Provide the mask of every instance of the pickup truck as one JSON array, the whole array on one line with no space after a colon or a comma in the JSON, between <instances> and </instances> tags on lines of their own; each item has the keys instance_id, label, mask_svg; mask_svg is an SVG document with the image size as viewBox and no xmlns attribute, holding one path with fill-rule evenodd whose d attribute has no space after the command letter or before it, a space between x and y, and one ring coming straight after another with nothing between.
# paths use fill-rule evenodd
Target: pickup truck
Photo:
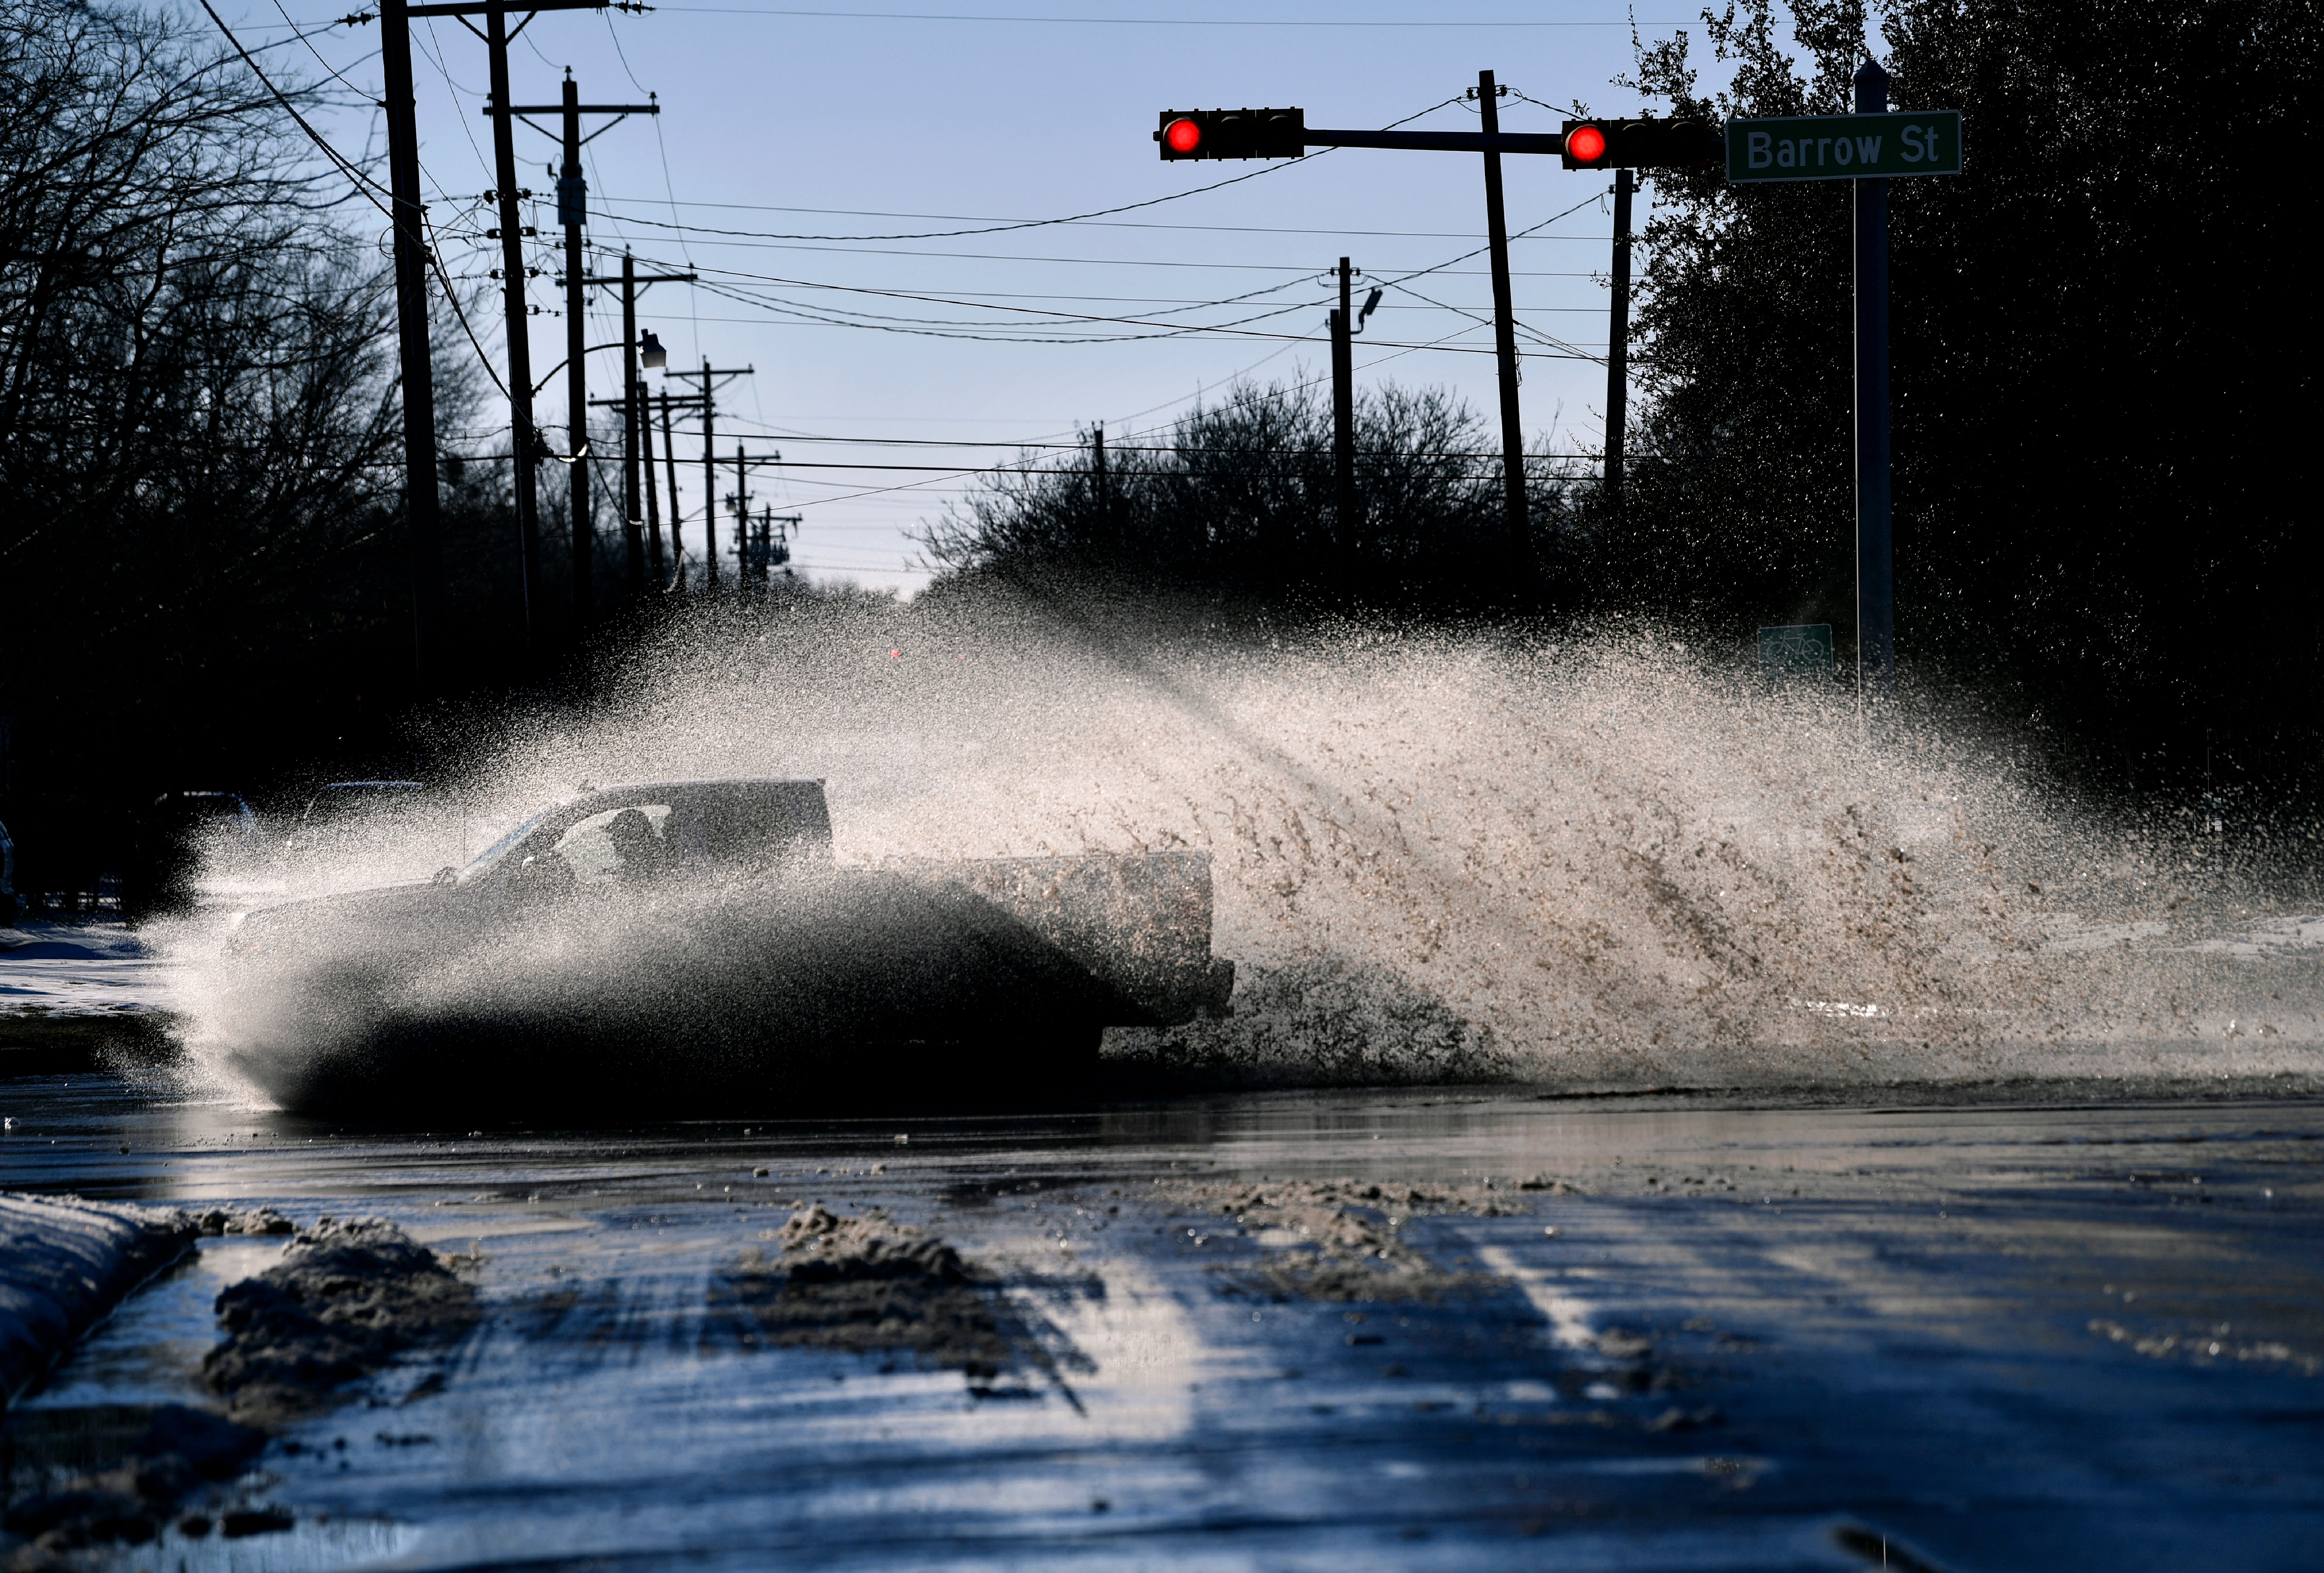
<instances>
[{"instance_id":1,"label":"pickup truck","mask_svg":"<svg viewBox=\"0 0 2324 1573\"><path fill-rule=\"evenodd\" d=\"M540 811L469 862L430 880L294 901L243 915L226 943L220 988L195 1042L288 1108L348 1118L769 1112L809 1102L923 1102L984 1090L1050 1088L1087 1075L1107 1025L1169 1025L1226 1009L1234 966L1211 955L1212 888L1208 855L1192 852L967 860L904 859L869 868L837 865L822 782L796 778L658 782L586 790Z\"/></svg>"}]
</instances>

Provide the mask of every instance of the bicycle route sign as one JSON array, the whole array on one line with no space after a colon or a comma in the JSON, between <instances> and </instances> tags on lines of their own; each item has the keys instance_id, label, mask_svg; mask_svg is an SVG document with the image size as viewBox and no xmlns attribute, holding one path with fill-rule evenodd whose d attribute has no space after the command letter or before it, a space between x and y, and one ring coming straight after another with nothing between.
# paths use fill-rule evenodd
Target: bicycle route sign
<instances>
[{"instance_id":1,"label":"bicycle route sign","mask_svg":"<svg viewBox=\"0 0 2324 1573\"><path fill-rule=\"evenodd\" d=\"M1728 121L1726 128L1727 177L1731 183L1881 178L1960 173L1962 167L1961 117L1958 110L1920 111Z\"/></svg>"}]
</instances>

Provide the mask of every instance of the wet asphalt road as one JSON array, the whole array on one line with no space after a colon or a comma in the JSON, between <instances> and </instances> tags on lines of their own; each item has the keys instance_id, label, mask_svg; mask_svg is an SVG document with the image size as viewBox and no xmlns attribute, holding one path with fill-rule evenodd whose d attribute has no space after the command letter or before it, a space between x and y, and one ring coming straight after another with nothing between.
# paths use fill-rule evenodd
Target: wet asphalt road
<instances>
[{"instance_id":1,"label":"wet asphalt road","mask_svg":"<svg viewBox=\"0 0 2324 1573\"><path fill-rule=\"evenodd\" d=\"M345 1135L282 1116L85 1076L0 1083L8 1188L385 1217L467 1263L489 1316L445 1363L399 1368L364 1400L296 1429L266 1455L263 1495L299 1521L280 1535L164 1541L120 1554L121 1568L798 1567L1830 1568L2314 1568L2324 1529L2324 1104L2309 1100L1791 1108L1696 1098L1573 1099L1502 1090L1246 1095L1010 1118L667 1126L625 1132ZM936 1233L1000 1276L1021 1357L997 1376L749 1341L715 1303L719 1274L807 1200L845 1213L876 1204ZM1431 1303L1354 1303L1253 1293L1247 1270L1276 1248L1216 1210L1205 1184L1264 1175L1461 1186L1500 1214L1386 1208L1406 1242L1470 1283ZM131 1406L193 1396L217 1289L272 1262L280 1243L226 1237L136 1296L13 1421L19 1483ZM1565 1179L1582 1194L1513 1189L1536 1173Z\"/></svg>"}]
</instances>

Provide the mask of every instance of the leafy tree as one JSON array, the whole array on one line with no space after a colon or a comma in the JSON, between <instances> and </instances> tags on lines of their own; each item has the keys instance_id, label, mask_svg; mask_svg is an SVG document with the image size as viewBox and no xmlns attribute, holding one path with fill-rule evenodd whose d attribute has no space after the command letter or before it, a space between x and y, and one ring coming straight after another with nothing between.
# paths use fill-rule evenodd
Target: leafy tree
<instances>
[{"instance_id":1,"label":"leafy tree","mask_svg":"<svg viewBox=\"0 0 2324 1573\"><path fill-rule=\"evenodd\" d=\"M152 774L232 767L238 785L289 750L347 731L354 718L393 703L410 648L392 289L382 256L341 210L375 211L299 134L281 101L228 51L156 11L69 0L0 0L0 713L13 717L15 747L7 811L31 858L87 835L70 824L155 786L213 785ZM439 379L441 419L465 419L473 400L449 366Z\"/></svg>"},{"instance_id":2,"label":"leafy tree","mask_svg":"<svg viewBox=\"0 0 2324 1573\"><path fill-rule=\"evenodd\" d=\"M1265 596L1301 591L1405 602L1456 603L1492 597L1508 586L1509 563L1497 436L1471 409L1443 390L1387 386L1358 391L1355 407L1357 514L1338 518L1329 391L1305 382L1235 386L1220 404L1197 407L1162 436L1110 447L1101 479L1093 443L1065 460L1037 455L989 478L984 492L929 526L921 538L932 561L955 574L986 573L1020 578L1079 575L1168 582ZM1530 462L1536 541L1552 541L1560 520L1550 460Z\"/></svg>"},{"instance_id":3,"label":"leafy tree","mask_svg":"<svg viewBox=\"0 0 2324 1573\"><path fill-rule=\"evenodd\" d=\"M1961 176L1891 182L1898 649L2024 698L2024 713L2062 726L2121 778L2148 777L2229 729L2245 760L2292 768L2317 734L2324 643L2310 564L2314 503L2287 467L2316 396L2314 298L2298 282L2309 249L2292 196L2315 162L2319 12L2304 0L1894 0L1874 11L1830 0L1738 0L1703 20L1725 87L1704 88L1686 34L1640 49L1635 86L1679 111L1720 116L1841 113L1876 19L1895 105L1963 110L1967 168ZM1591 511L1583 531L1591 582L1603 597L1693 609L1729 621L1853 621L1850 188L1843 182L1732 188L1711 175L1656 175L1636 330L1643 400L1625 519Z\"/></svg>"}]
</instances>

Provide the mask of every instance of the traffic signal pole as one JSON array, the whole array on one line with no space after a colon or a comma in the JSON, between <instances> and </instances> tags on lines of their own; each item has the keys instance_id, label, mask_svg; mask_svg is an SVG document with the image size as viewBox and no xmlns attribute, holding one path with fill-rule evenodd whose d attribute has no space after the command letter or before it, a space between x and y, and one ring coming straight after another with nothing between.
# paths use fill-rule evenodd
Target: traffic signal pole
<instances>
[{"instance_id":1,"label":"traffic signal pole","mask_svg":"<svg viewBox=\"0 0 2324 1573\"><path fill-rule=\"evenodd\" d=\"M1499 138L1497 89L1492 71L1480 72L1478 92L1484 143L1483 156L1503 446L1506 528L1514 566L1519 584L1531 584L1535 568L1526 508L1517 364Z\"/></svg>"},{"instance_id":2,"label":"traffic signal pole","mask_svg":"<svg viewBox=\"0 0 2324 1573\"><path fill-rule=\"evenodd\" d=\"M1354 535L1357 515L1354 464L1352 363L1352 272L1350 259L1342 257L1337 265L1339 305L1331 317L1333 398L1335 496L1335 565L1344 577L1355 546Z\"/></svg>"},{"instance_id":3,"label":"traffic signal pole","mask_svg":"<svg viewBox=\"0 0 2324 1573\"><path fill-rule=\"evenodd\" d=\"M1162 160L1298 158L1315 146L1482 152L1484 162L1503 447L1506 531L1518 583L1538 584L1526 499L1518 377L1500 161L1503 152L1562 155L1568 169L1612 168L1621 171L1618 189L1623 216L1618 222L1618 260L1623 281L1616 309L1626 324L1628 170L1639 168L1708 168L1720 156L1720 135L1708 122L1642 118L1621 122L1568 121L1560 133L1503 133L1499 130L1495 75L1488 69L1478 76L1479 132L1360 131L1308 127L1299 107L1163 111L1154 135ZM1609 458L1618 492L1619 440L1617 426Z\"/></svg>"},{"instance_id":4,"label":"traffic signal pole","mask_svg":"<svg viewBox=\"0 0 2324 1573\"><path fill-rule=\"evenodd\" d=\"M1894 695L1894 608L1891 470L1887 179L1866 178L1854 179L1854 309L1858 694L1860 712L1881 705ZM1853 77L1857 114L1884 114L1887 108L1888 74L1869 58Z\"/></svg>"},{"instance_id":5,"label":"traffic signal pole","mask_svg":"<svg viewBox=\"0 0 2324 1573\"><path fill-rule=\"evenodd\" d=\"M1627 355L1629 313L1633 171L1626 167L1616 170L1611 291L1604 459L1604 496L1609 514L1618 521L1623 512L1624 460L1627 419Z\"/></svg>"},{"instance_id":6,"label":"traffic signal pole","mask_svg":"<svg viewBox=\"0 0 2324 1573\"><path fill-rule=\"evenodd\" d=\"M425 690L435 661L441 578L441 535L426 270L428 259L418 163L415 96L406 0L382 0L383 57L391 192L393 212L393 257L398 313L400 371L406 455L406 504L411 551L414 676Z\"/></svg>"}]
</instances>

